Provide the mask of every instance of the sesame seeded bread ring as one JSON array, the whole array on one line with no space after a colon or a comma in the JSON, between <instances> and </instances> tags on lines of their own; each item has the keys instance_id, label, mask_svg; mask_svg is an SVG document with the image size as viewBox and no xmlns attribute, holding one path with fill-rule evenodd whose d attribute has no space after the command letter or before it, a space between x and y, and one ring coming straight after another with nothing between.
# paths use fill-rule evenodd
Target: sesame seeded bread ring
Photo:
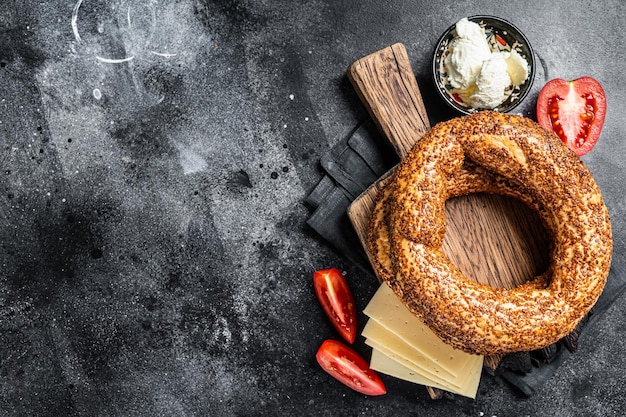
<instances>
[{"instance_id":1,"label":"sesame seeded bread ring","mask_svg":"<svg viewBox=\"0 0 626 417\"><path fill-rule=\"evenodd\" d=\"M466 352L487 355L534 350L548 346L570 333L596 302L604 287L611 262L612 246L610 219L599 189L588 169L558 138L527 118L485 111L438 124L425 134L401 163L389 185L379 194L370 223L368 243L377 271L412 312L420 317L445 342ZM464 276L441 251L445 228L445 201L450 197L481 191L505 194L519 199L538 212L552 240L550 263L547 272L523 285L507 290L477 283Z\"/></svg>"}]
</instances>

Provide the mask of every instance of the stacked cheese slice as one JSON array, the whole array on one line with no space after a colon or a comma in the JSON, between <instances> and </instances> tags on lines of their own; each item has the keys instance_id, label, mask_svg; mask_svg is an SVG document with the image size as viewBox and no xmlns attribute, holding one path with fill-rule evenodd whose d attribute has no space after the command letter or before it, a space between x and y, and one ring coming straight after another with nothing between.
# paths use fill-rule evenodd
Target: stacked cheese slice
<instances>
[{"instance_id":1,"label":"stacked cheese slice","mask_svg":"<svg viewBox=\"0 0 626 417\"><path fill-rule=\"evenodd\" d=\"M362 333L366 339L366 343L373 348L370 365L372 369L391 376L423 385L441 389L471 398L475 398L479 383L483 364L483 356L469 354L453 348L442 341L418 318L410 312L388 286L383 283L378 290L364 311L369 319Z\"/></svg>"}]
</instances>

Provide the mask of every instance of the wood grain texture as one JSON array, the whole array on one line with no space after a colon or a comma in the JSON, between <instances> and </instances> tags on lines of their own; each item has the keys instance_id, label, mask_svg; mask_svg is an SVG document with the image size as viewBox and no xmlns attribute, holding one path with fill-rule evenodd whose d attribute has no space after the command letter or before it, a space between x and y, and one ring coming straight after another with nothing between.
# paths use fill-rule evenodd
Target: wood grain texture
<instances>
[{"instance_id":1,"label":"wood grain texture","mask_svg":"<svg viewBox=\"0 0 626 417\"><path fill-rule=\"evenodd\" d=\"M548 264L549 240L537 214L515 199L497 195L473 194L446 201L447 226L442 250L467 277L495 287L512 288L545 271ZM394 44L357 61L349 67L347 74L358 94L383 135L389 140L400 157L405 157L410 149L430 127L425 107L404 46L400 44ZM377 193L389 180L392 170L370 187L352 203L348 210L348 214L369 258L366 242L367 230L371 212ZM500 360L499 356L485 359L485 366L494 371Z\"/></svg>"},{"instance_id":2,"label":"wood grain texture","mask_svg":"<svg viewBox=\"0 0 626 417\"><path fill-rule=\"evenodd\" d=\"M404 158L417 140L430 128L429 121L423 100L409 61L405 46L398 43L384 49L359 60L350 66L347 74L356 91L380 130L387 137L399 156Z\"/></svg>"}]
</instances>

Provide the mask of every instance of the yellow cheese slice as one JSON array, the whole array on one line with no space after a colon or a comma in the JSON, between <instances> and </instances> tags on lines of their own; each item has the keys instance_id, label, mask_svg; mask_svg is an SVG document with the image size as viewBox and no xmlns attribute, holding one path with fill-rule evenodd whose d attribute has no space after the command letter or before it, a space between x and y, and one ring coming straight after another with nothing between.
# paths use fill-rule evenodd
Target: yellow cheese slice
<instances>
[{"instance_id":1,"label":"yellow cheese slice","mask_svg":"<svg viewBox=\"0 0 626 417\"><path fill-rule=\"evenodd\" d=\"M366 339L367 344L387 354L392 353L412 363L414 368L426 376L432 379L440 379L445 378L453 380L458 376L438 366L432 360L427 357L393 333L388 330L373 319L369 319L364 328L362 334Z\"/></svg>"},{"instance_id":2,"label":"yellow cheese slice","mask_svg":"<svg viewBox=\"0 0 626 417\"><path fill-rule=\"evenodd\" d=\"M439 374L433 371L427 363L417 367L410 353L411 351L407 344L405 347L401 346L402 341L393 340L394 334L387 332L387 339L378 340L366 339L366 344L384 354L414 372L432 381L436 382L438 386L453 392L461 390L468 385L470 380L474 374L482 372L483 356L473 355L463 369L459 371L459 377L452 377L445 374Z\"/></svg>"},{"instance_id":3,"label":"yellow cheese slice","mask_svg":"<svg viewBox=\"0 0 626 417\"><path fill-rule=\"evenodd\" d=\"M460 387L465 380L468 372L475 363L475 359L480 357L476 355L470 355L469 360L458 363L459 369L453 374L437 366L437 364L421 354L421 352L417 350L397 336L370 318L367 323L362 333L366 340L367 344L403 363L410 368L433 380L439 381L443 383L447 383L453 386Z\"/></svg>"},{"instance_id":4,"label":"yellow cheese slice","mask_svg":"<svg viewBox=\"0 0 626 417\"><path fill-rule=\"evenodd\" d=\"M457 377L473 355L464 352L447 345L418 318L405 307L389 286L383 282L372 299L365 308L364 313L403 340L423 356L430 360L440 368Z\"/></svg>"},{"instance_id":5,"label":"yellow cheese slice","mask_svg":"<svg viewBox=\"0 0 626 417\"><path fill-rule=\"evenodd\" d=\"M459 390L461 387L452 388L431 379L403 365L399 362L395 360L382 351L373 346L370 362L370 368L380 373L383 373L394 377L422 385L441 389L449 391L453 389Z\"/></svg>"},{"instance_id":6,"label":"yellow cheese slice","mask_svg":"<svg viewBox=\"0 0 626 417\"><path fill-rule=\"evenodd\" d=\"M409 381L442 389L472 398L475 398L482 371L483 356L473 355L453 348L442 341L418 318L407 309L389 287L383 283L363 312L370 317L362 333L366 339L366 343L376 351L371 364L372 369Z\"/></svg>"},{"instance_id":7,"label":"yellow cheese slice","mask_svg":"<svg viewBox=\"0 0 626 417\"><path fill-rule=\"evenodd\" d=\"M482 369L482 357L477 357L478 361L478 367L475 367L467 382L463 387L458 388L451 388L428 379L411 369L398 362L376 349L372 349L371 368L376 371L382 373L407 381L448 391L460 395L475 399L478 388Z\"/></svg>"}]
</instances>

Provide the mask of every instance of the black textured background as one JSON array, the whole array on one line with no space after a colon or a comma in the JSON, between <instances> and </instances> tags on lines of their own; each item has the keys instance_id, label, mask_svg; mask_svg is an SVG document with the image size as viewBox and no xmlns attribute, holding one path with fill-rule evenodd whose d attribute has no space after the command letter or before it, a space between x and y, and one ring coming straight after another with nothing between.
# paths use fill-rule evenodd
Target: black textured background
<instances>
[{"instance_id":1,"label":"black textured background","mask_svg":"<svg viewBox=\"0 0 626 417\"><path fill-rule=\"evenodd\" d=\"M361 57L398 41L406 45L433 122L450 117L430 85L430 58L440 32L464 16L489 13L509 19L528 36L541 63L532 92L518 111L533 118L536 95L546 79L592 75L606 87L609 111L600 143L584 159L601 186L613 220L616 258L625 263L626 163L624 88L626 5L621 1L447 1L363 2L324 0L303 1L113 0L52 1L2 0L0 16L0 416L165 416L296 415L589 416L620 415L625 407L625 300L619 299L600 322L584 336L579 352L570 358L537 396L525 400L501 380L484 376L477 399L430 401L424 389L386 377L388 395L370 399L341 386L320 370L313 356L324 338L337 338L318 305L310 284L313 270L335 266L345 271L361 310L377 286L304 225L310 210L302 201L321 177L318 160L367 116L345 76L347 66ZM369 351L359 338L354 347L367 357Z\"/></svg>"}]
</instances>

